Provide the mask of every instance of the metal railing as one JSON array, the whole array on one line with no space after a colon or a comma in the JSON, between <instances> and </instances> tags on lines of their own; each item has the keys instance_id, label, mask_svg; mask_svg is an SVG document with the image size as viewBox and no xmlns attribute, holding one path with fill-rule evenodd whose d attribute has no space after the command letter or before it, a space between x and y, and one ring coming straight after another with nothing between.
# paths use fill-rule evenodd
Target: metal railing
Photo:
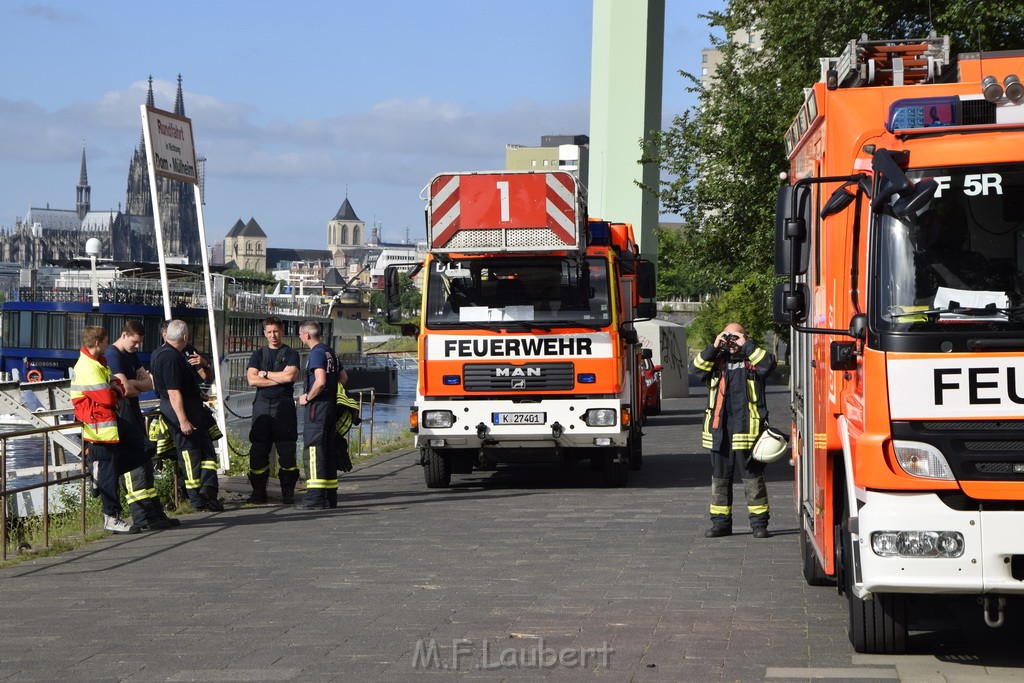
<instances>
[{"instance_id":1,"label":"metal railing","mask_svg":"<svg viewBox=\"0 0 1024 683\"><path fill-rule=\"evenodd\" d=\"M75 481L80 481L80 508L81 536L86 536L86 480L88 476L84 458L78 463L71 463L60 465L50 465L50 440L52 432L61 432L73 429L80 430L82 424L78 422L12 431L0 435L0 481L2 485L0 492L0 561L7 561L8 525L7 511L9 497L43 488L42 505L42 521L44 544L46 548L50 548L50 518L49 509L50 487L63 486ZM32 437L41 436L43 440L43 462L41 468L18 468L17 473L29 475L41 474L43 482L7 489L8 470L7 463L8 444L11 439ZM59 478L51 481L50 474L57 474Z\"/></svg>"},{"instance_id":2,"label":"metal railing","mask_svg":"<svg viewBox=\"0 0 1024 683\"><path fill-rule=\"evenodd\" d=\"M375 388L366 388L346 389L346 393L353 395L358 395L358 402L359 414L361 421L357 428L357 438L356 442L361 453L362 445L363 424L369 422L369 437L368 441L367 454L373 454L374 420ZM369 394L369 418L362 418L364 402L364 397Z\"/></svg>"}]
</instances>

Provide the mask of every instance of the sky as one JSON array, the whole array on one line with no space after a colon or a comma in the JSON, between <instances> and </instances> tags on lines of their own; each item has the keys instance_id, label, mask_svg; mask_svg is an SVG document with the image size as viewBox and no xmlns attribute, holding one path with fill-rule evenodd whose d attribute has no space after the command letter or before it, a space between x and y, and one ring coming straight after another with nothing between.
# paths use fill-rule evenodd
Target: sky
<instances>
[{"instance_id":1,"label":"sky","mask_svg":"<svg viewBox=\"0 0 1024 683\"><path fill-rule=\"evenodd\" d=\"M9 229L34 206L73 210L84 143L93 210L117 209L125 200L129 162L139 141L148 77L153 76L155 107L173 111L178 74L182 77L185 112L191 119L197 154L207 157L203 210L208 242L222 239L236 220L257 219L273 248L326 248L326 227L346 197L367 228L380 227L384 242L413 242L424 237L422 190L439 171L503 169L506 144L539 145L542 134L589 134L589 107L592 0L429 0L350 1L182 0L155 3L130 0L23 2L9 0L0 7L6 53L0 71L0 228ZM666 0L663 126L696 102L678 71L699 72L701 49L710 45L710 29L699 14L722 7L722 0Z\"/></svg>"}]
</instances>

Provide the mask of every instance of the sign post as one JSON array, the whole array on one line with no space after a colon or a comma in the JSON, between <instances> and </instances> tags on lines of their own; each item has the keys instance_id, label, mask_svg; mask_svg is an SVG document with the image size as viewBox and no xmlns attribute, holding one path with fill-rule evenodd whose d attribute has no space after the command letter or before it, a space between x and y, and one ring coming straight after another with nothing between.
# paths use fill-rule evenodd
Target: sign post
<instances>
[{"instance_id":1,"label":"sign post","mask_svg":"<svg viewBox=\"0 0 1024 683\"><path fill-rule=\"evenodd\" d=\"M202 201L191 119L142 104L141 111L146 149L163 298L165 319L171 320L171 312L164 245L157 189L157 176L192 184L194 191L200 242L200 251L203 268L203 278L213 357L216 418L223 436L218 443L221 468L228 469L229 463L226 423L224 412L225 398L223 393L222 370L220 348L216 323L216 306L213 296Z\"/></svg>"}]
</instances>

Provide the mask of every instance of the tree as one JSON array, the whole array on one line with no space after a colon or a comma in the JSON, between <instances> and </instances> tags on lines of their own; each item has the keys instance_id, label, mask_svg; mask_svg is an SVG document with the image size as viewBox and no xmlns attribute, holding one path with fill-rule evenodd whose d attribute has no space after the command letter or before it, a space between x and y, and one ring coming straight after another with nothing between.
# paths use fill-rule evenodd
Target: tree
<instances>
[{"instance_id":1,"label":"tree","mask_svg":"<svg viewBox=\"0 0 1024 683\"><path fill-rule=\"evenodd\" d=\"M266 286L276 286L277 281L272 274L249 269L243 269L231 268L225 270L223 275L239 280L255 281L263 284Z\"/></svg>"},{"instance_id":2,"label":"tree","mask_svg":"<svg viewBox=\"0 0 1024 683\"><path fill-rule=\"evenodd\" d=\"M708 89L700 89L698 77L681 71L688 91L699 93L699 105L676 116L670 128L655 135L640 163L660 163L664 179L656 191L665 210L681 215L687 227L680 241L665 241L671 252L659 254L659 265L672 264L671 281L681 288L700 286L703 294L715 296L738 291L760 298L755 309L770 312L770 279L773 267L773 213L780 172L789 170L781 139L803 99L803 89L820 78L820 56L837 56L850 41L864 34L875 39L926 36L931 28L951 36L952 52L1019 48L1024 34L1024 20L1017 0L952 0L944 4L921 0L878 3L873 0L730 0L725 11L702 16L728 37L741 30L756 30L762 33L763 48L759 50L728 40L711 40L723 58ZM767 317L762 328L734 314L757 337L772 326ZM745 284L752 273L761 275L753 289Z\"/></svg>"}]
</instances>

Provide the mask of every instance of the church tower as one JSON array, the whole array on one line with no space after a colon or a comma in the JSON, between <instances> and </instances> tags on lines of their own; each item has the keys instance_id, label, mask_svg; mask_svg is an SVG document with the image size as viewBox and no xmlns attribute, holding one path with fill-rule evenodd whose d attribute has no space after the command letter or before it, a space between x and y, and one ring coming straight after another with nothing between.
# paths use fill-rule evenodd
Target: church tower
<instances>
[{"instance_id":1,"label":"church tower","mask_svg":"<svg viewBox=\"0 0 1024 683\"><path fill-rule=\"evenodd\" d=\"M86 162L85 143L83 142L82 150L80 176L79 182L76 189L76 209L80 221L84 219L86 215L90 210L90 202L91 189L88 183Z\"/></svg>"},{"instance_id":2,"label":"church tower","mask_svg":"<svg viewBox=\"0 0 1024 683\"><path fill-rule=\"evenodd\" d=\"M363 246L365 241L365 224L356 214L346 194L345 198L335 217L327 224L327 246L332 255L335 267L343 267L347 259L345 251L356 247Z\"/></svg>"}]
</instances>

